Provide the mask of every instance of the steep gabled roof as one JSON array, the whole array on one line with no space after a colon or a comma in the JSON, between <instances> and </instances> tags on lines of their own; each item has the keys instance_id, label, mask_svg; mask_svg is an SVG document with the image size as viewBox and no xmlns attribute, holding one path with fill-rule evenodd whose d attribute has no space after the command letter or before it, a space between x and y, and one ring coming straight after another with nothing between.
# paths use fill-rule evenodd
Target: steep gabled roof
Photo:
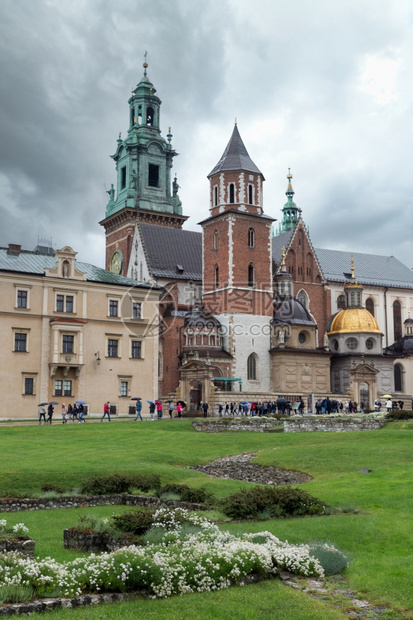
<instances>
[{"instance_id":1,"label":"steep gabled roof","mask_svg":"<svg viewBox=\"0 0 413 620\"><path fill-rule=\"evenodd\" d=\"M282 248L285 247L287 249L293 235L294 230L289 230L284 232L273 237L272 242L272 258L278 266L281 262L282 256Z\"/></svg>"},{"instance_id":2,"label":"steep gabled roof","mask_svg":"<svg viewBox=\"0 0 413 620\"><path fill-rule=\"evenodd\" d=\"M141 231L148 261L148 266L153 277L160 278L193 280L202 281L202 233L149 224L140 224Z\"/></svg>"},{"instance_id":3,"label":"steep gabled roof","mask_svg":"<svg viewBox=\"0 0 413 620\"><path fill-rule=\"evenodd\" d=\"M238 130L237 124L235 124L233 132L229 142L221 158L209 175L208 178L219 172L226 171L234 171L241 170L255 173L263 175L251 159L242 140Z\"/></svg>"}]
</instances>

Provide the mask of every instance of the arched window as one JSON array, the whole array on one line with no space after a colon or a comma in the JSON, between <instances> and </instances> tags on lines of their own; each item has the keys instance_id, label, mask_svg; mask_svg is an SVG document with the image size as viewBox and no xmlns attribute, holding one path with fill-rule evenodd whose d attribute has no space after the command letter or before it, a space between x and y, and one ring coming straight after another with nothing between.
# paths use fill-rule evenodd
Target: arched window
<instances>
[{"instance_id":1,"label":"arched window","mask_svg":"<svg viewBox=\"0 0 413 620\"><path fill-rule=\"evenodd\" d=\"M306 292L302 289L298 292L297 299L307 310L308 308L308 296Z\"/></svg>"},{"instance_id":2,"label":"arched window","mask_svg":"<svg viewBox=\"0 0 413 620\"><path fill-rule=\"evenodd\" d=\"M255 246L255 232L253 228L249 228L248 233L248 247L252 247L251 248Z\"/></svg>"},{"instance_id":3,"label":"arched window","mask_svg":"<svg viewBox=\"0 0 413 620\"><path fill-rule=\"evenodd\" d=\"M250 183L248 186L248 200L249 204L253 205L253 187Z\"/></svg>"},{"instance_id":4,"label":"arched window","mask_svg":"<svg viewBox=\"0 0 413 620\"><path fill-rule=\"evenodd\" d=\"M337 301L337 308L338 310L347 308L346 307L346 303L345 296L346 295L342 294L338 296Z\"/></svg>"},{"instance_id":5,"label":"arched window","mask_svg":"<svg viewBox=\"0 0 413 620\"><path fill-rule=\"evenodd\" d=\"M369 297L366 301L366 308L370 313L374 318L374 301L370 298Z\"/></svg>"},{"instance_id":6,"label":"arched window","mask_svg":"<svg viewBox=\"0 0 413 620\"><path fill-rule=\"evenodd\" d=\"M219 269L218 265L215 265L214 270L214 281L215 289L218 289L219 287Z\"/></svg>"},{"instance_id":7,"label":"arched window","mask_svg":"<svg viewBox=\"0 0 413 620\"><path fill-rule=\"evenodd\" d=\"M214 250L217 250L218 248L218 232L216 229L214 232L213 242L213 246Z\"/></svg>"},{"instance_id":8,"label":"arched window","mask_svg":"<svg viewBox=\"0 0 413 620\"><path fill-rule=\"evenodd\" d=\"M229 188L229 203L234 204L235 202L235 188L234 183L230 183Z\"/></svg>"},{"instance_id":9,"label":"arched window","mask_svg":"<svg viewBox=\"0 0 413 620\"><path fill-rule=\"evenodd\" d=\"M218 204L218 189L216 185L214 188L214 206L217 206Z\"/></svg>"},{"instance_id":10,"label":"arched window","mask_svg":"<svg viewBox=\"0 0 413 620\"><path fill-rule=\"evenodd\" d=\"M247 362L247 379L250 380L256 380L257 376L256 371L256 354L252 354L248 357Z\"/></svg>"},{"instance_id":11,"label":"arched window","mask_svg":"<svg viewBox=\"0 0 413 620\"><path fill-rule=\"evenodd\" d=\"M402 367L399 363L394 366L394 383L395 391L398 392L403 392L403 382Z\"/></svg>"},{"instance_id":12,"label":"arched window","mask_svg":"<svg viewBox=\"0 0 413 620\"><path fill-rule=\"evenodd\" d=\"M253 287L254 285L255 274L254 273L254 266L251 262L248 267L248 285L249 287Z\"/></svg>"},{"instance_id":13,"label":"arched window","mask_svg":"<svg viewBox=\"0 0 413 620\"><path fill-rule=\"evenodd\" d=\"M393 304L393 315L394 333L394 337L395 341L396 341L402 337L402 332L401 309L401 305L400 303L397 299Z\"/></svg>"},{"instance_id":14,"label":"arched window","mask_svg":"<svg viewBox=\"0 0 413 620\"><path fill-rule=\"evenodd\" d=\"M148 107L147 109L146 120L146 125L149 126L153 126L154 122L154 111L152 107Z\"/></svg>"}]
</instances>

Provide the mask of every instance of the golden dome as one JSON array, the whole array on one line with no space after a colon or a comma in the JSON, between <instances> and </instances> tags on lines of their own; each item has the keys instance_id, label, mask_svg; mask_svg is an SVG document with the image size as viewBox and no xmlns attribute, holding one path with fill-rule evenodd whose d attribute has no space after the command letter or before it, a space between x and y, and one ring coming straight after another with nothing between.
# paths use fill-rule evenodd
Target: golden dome
<instances>
[{"instance_id":1,"label":"golden dome","mask_svg":"<svg viewBox=\"0 0 413 620\"><path fill-rule=\"evenodd\" d=\"M356 333L365 332L382 334L374 317L366 308L349 308L341 310L334 318L328 333L330 335L338 333Z\"/></svg>"}]
</instances>

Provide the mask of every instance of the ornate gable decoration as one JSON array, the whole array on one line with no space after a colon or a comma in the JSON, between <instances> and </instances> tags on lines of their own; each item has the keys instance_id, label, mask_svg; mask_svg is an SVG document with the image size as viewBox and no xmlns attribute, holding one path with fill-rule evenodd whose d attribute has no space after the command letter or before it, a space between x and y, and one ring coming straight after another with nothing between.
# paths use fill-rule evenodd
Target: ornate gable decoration
<instances>
[{"instance_id":1,"label":"ornate gable decoration","mask_svg":"<svg viewBox=\"0 0 413 620\"><path fill-rule=\"evenodd\" d=\"M45 276L63 278L73 280L87 281L87 275L76 267L76 260L75 258L77 254L70 246L65 246L64 248L55 251L56 264L54 268L45 269Z\"/></svg>"}]
</instances>

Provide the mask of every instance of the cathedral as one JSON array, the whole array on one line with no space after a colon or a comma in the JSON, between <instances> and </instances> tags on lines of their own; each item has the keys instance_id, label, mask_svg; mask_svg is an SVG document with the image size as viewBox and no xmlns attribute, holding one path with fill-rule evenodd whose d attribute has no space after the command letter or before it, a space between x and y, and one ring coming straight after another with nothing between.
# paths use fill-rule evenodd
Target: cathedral
<instances>
[{"instance_id":1,"label":"cathedral","mask_svg":"<svg viewBox=\"0 0 413 620\"><path fill-rule=\"evenodd\" d=\"M261 169L251 160L236 123L224 152L207 177L210 186L209 207L200 205L201 219L199 233L182 228L187 219L179 195L178 179L172 174L174 151L170 127L165 139L161 133L161 101L148 75L148 66L145 61L143 76L129 99L127 136L119 135L113 157L116 168L116 187L112 184L102 225L106 236L106 269L114 274L160 289L159 320L147 336L158 339L158 392L154 397L185 401L194 410L202 400L210 403L273 400L281 396L291 401L303 398L311 411L315 400L327 396L338 400L351 399L373 408L375 400L388 393L410 405L413 386L413 319L409 318L413 302L413 272L396 258L314 248L300 209L295 202L290 169L287 175L286 202L276 229L274 213L265 213L263 188L265 179Z\"/></svg>"}]
</instances>

